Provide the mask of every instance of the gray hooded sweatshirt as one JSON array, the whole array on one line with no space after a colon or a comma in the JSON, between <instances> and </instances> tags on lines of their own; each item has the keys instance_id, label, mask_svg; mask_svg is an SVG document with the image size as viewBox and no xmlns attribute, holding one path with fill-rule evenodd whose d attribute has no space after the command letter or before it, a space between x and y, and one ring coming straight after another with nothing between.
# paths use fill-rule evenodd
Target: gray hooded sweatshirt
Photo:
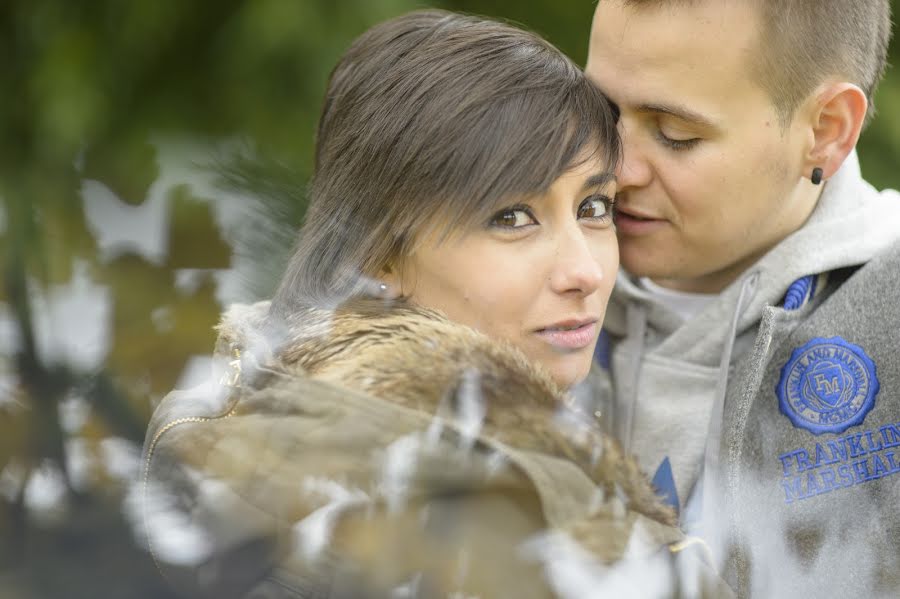
<instances>
[{"instance_id":1,"label":"gray hooded sweatshirt","mask_svg":"<svg viewBox=\"0 0 900 599\"><path fill-rule=\"evenodd\" d=\"M894 306L900 279L900 194L894 191L878 192L862 179L855 152L828 183L808 223L769 252L688 322L660 304L627 273L620 274L604 325L610 341L610 374L614 393L602 399L620 437L675 505L683 509L683 519L702 523L702 531L721 553L722 564L741 596L834 595L838 589L880 595L885 582L900 577L900 544L884 528L900 533L900 517L885 514L885 496L899 498L900 477L890 478L893 471L900 472L900 453L885 455L900 439L888 425L900 424L900 358L900 311ZM847 539L855 525L868 531L857 545ZM880 463L855 464L881 449ZM852 546L855 557L841 553Z\"/></svg>"}]
</instances>

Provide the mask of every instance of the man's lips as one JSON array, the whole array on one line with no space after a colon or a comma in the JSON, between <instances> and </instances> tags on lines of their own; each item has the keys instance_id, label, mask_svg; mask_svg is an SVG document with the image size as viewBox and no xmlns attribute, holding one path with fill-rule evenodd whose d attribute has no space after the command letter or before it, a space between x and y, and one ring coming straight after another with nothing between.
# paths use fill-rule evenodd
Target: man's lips
<instances>
[{"instance_id":1,"label":"man's lips","mask_svg":"<svg viewBox=\"0 0 900 599\"><path fill-rule=\"evenodd\" d=\"M615 218L615 222L618 233L629 235L640 235L652 233L665 225L667 221L645 212L632 209L620 209L616 209Z\"/></svg>"},{"instance_id":2,"label":"man's lips","mask_svg":"<svg viewBox=\"0 0 900 599\"><path fill-rule=\"evenodd\" d=\"M589 346L595 341L598 331L598 319L585 319L583 320L573 320L561 322L548 327L537 330L536 333L541 339L559 349L582 349Z\"/></svg>"}]
</instances>

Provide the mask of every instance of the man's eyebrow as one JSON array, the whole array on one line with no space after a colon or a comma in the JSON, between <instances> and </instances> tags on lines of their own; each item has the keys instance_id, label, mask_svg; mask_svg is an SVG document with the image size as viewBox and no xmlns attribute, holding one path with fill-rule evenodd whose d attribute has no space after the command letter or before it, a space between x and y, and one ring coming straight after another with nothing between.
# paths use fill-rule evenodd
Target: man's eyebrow
<instances>
[{"instance_id":1,"label":"man's eyebrow","mask_svg":"<svg viewBox=\"0 0 900 599\"><path fill-rule=\"evenodd\" d=\"M712 128L716 127L716 124L709 118L699 113L684 107L673 105L654 103L642 104L637 107L637 112L650 113L661 113L673 116L682 120L695 123Z\"/></svg>"},{"instance_id":2,"label":"man's eyebrow","mask_svg":"<svg viewBox=\"0 0 900 599\"><path fill-rule=\"evenodd\" d=\"M585 190L592 188L601 187L612 181L616 181L616 177L614 173L609 171L604 172L592 175L586 179L582 189Z\"/></svg>"}]
</instances>

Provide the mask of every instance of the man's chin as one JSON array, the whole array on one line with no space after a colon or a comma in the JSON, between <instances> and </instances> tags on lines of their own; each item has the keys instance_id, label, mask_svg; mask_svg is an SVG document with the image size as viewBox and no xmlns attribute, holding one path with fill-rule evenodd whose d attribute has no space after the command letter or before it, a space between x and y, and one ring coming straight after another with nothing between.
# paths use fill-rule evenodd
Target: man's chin
<instances>
[{"instance_id":1,"label":"man's chin","mask_svg":"<svg viewBox=\"0 0 900 599\"><path fill-rule=\"evenodd\" d=\"M652 243L642 239L620 238L619 245L620 267L630 274L638 277L661 278L677 277L680 273L677 264L683 261L678 258L682 253L676 248L670 248L660 243Z\"/></svg>"}]
</instances>

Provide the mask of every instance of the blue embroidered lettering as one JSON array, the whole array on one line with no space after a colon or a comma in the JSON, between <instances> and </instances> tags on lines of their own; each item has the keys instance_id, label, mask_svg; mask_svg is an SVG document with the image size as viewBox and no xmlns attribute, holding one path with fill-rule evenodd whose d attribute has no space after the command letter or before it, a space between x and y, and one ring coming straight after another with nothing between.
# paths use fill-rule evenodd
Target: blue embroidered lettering
<instances>
[{"instance_id":1,"label":"blue embroidered lettering","mask_svg":"<svg viewBox=\"0 0 900 599\"><path fill-rule=\"evenodd\" d=\"M865 459L856 461L852 464L856 477L856 484L869 480L870 476L868 468L868 461Z\"/></svg>"},{"instance_id":2,"label":"blue embroidered lettering","mask_svg":"<svg viewBox=\"0 0 900 599\"><path fill-rule=\"evenodd\" d=\"M873 471L872 478L880 478L887 474L888 470L884 463L879 455L875 454L873 457Z\"/></svg>"},{"instance_id":3,"label":"blue embroidered lettering","mask_svg":"<svg viewBox=\"0 0 900 599\"><path fill-rule=\"evenodd\" d=\"M802 476L798 476L790 481L782 481L782 485L784 489L786 498L785 503L791 503L796 500L800 500L806 498L801 486L802 482Z\"/></svg>"},{"instance_id":4,"label":"blue embroidered lettering","mask_svg":"<svg viewBox=\"0 0 900 599\"><path fill-rule=\"evenodd\" d=\"M867 453L860 443L862 435L858 433L844 438L844 439L849 449L850 456L853 460Z\"/></svg>"},{"instance_id":5,"label":"blue embroidered lettering","mask_svg":"<svg viewBox=\"0 0 900 599\"><path fill-rule=\"evenodd\" d=\"M809 453L804 449L798 449L795 453L795 457L797 462L798 472L803 472L813 467L812 466L809 460Z\"/></svg>"},{"instance_id":6,"label":"blue embroidered lettering","mask_svg":"<svg viewBox=\"0 0 900 599\"><path fill-rule=\"evenodd\" d=\"M797 452L793 450L792 452L786 453L779 456L783 469L783 476L786 477L790 475L791 471L790 465L791 459Z\"/></svg>"},{"instance_id":7,"label":"blue embroidered lettering","mask_svg":"<svg viewBox=\"0 0 900 599\"><path fill-rule=\"evenodd\" d=\"M832 453L832 459L836 462L845 462L848 458L847 450L841 439L836 440L831 440L826 443Z\"/></svg>"},{"instance_id":8,"label":"blue embroidered lettering","mask_svg":"<svg viewBox=\"0 0 900 599\"><path fill-rule=\"evenodd\" d=\"M837 376L829 378L822 374L815 374L814 379L817 393L831 395L837 393L839 390L839 380Z\"/></svg>"},{"instance_id":9,"label":"blue embroidered lettering","mask_svg":"<svg viewBox=\"0 0 900 599\"><path fill-rule=\"evenodd\" d=\"M807 343L794 349L789 360L783 365L779 381L775 388L780 410L795 427L805 429L815 434L831 433L840 434L852 427L861 424L873 407L880 387L874 363L862 348L840 337L810 339ZM874 436L866 438L868 451L864 448L860 434L842 438L854 460L875 451L884 447ZM826 464L819 453L816 457L817 467ZM803 471L803 465L798 462L798 467Z\"/></svg>"},{"instance_id":10,"label":"blue embroidered lettering","mask_svg":"<svg viewBox=\"0 0 900 599\"><path fill-rule=\"evenodd\" d=\"M855 485L854 479L848 464L843 464L838 467L838 474L840 477L842 486L847 487Z\"/></svg>"},{"instance_id":11,"label":"blue embroidered lettering","mask_svg":"<svg viewBox=\"0 0 900 599\"><path fill-rule=\"evenodd\" d=\"M881 433L884 448L891 448L900 446L900 432L895 425L888 424L879 428L879 432Z\"/></svg>"},{"instance_id":12,"label":"blue embroidered lettering","mask_svg":"<svg viewBox=\"0 0 900 599\"><path fill-rule=\"evenodd\" d=\"M829 458L825 450L820 443L816 443L815 450L815 463L814 467L817 468L824 465L830 465L836 463L838 460L833 457Z\"/></svg>"},{"instance_id":13,"label":"blue embroidered lettering","mask_svg":"<svg viewBox=\"0 0 900 599\"><path fill-rule=\"evenodd\" d=\"M866 431L865 436L867 440L868 450L871 453L878 452L883 448L881 442L879 441L876 442L873 438L873 431Z\"/></svg>"},{"instance_id":14,"label":"blue embroidered lettering","mask_svg":"<svg viewBox=\"0 0 900 599\"><path fill-rule=\"evenodd\" d=\"M824 489L822 492L829 492L837 488L839 488L842 486L836 482L835 472L830 468L828 468L821 471L820 474L823 483Z\"/></svg>"},{"instance_id":15,"label":"blue embroidered lettering","mask_svg":"<svg viewBox=\"0 0 900 599\"><path fill-rule=\"evenodd\" d=\"M842 463L835 467L827 463L818 464L809 464L809 453L800 449L783 455L782 466L786 473L782 483L785 494L785 502L790 503L866 482L880 479L900 473L900 465L895 452L874 453L850 463ZM794 456L803 464L797 471L797 475L790 479ZM806 476L801 475L805 472Z\"/></svg>"},{"instance_id":16,"label":"blue embroidered lettering","mask_svg":"<svg viewBox=\"0 0 900 599\"><path fill-rule=\"evenodd\" d=\"M807 496L817 495L825 491L821 488L818 482L818 477L816 472L809 472L807 475Z\"/></svg>"}]
</instances>

